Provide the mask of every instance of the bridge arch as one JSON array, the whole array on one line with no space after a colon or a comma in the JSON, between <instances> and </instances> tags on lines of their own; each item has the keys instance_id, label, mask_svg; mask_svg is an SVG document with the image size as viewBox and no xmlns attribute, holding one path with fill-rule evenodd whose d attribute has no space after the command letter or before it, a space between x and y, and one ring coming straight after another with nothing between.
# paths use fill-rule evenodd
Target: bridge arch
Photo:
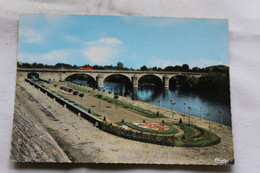
<instances>
[{"instance_id":1,"label":"bridge arch","mask_svg":"<svg viewBox=\"0 0 260 173\"><path fill-rule=\"evenodd\" d=\"M143 85L149 84L153 84L158 86L162 86L163 84L163 77L155 74L145 74L141 76L139 76L138 81L138 86Z\"/></svg>"},{"instance_id":2,"label":"bridge arch","mask_svg":"<svg viewBox=\"0 0 260 173\"><path fill-rule=\"evenodd\" d=\"M119 73L114 73L112 74L111 74L104 76L104 81L108 78L112 76L122 76L129 79L130 83L132 81L131 76L125 74Z\"/></svg>"},{"instance_id":3,"label":"bridge arch","mask_svg":"<svg viewBox=\"0 0 260 173\"><path fill-rule=\"evenodd\" d=\"M27 78L39 78L40 77L38 73L34 72L31 72L27 74Z\"/></svg>"},{"instance_id":4,"label":"bridge arch","mask_svg":"<svg viewBox=\"0 0 260 173\"><path fill-rule=\"evenodd\" d=\"M182 83L182 81L185 77L185 75L181 74L176 74L178 75L174 75L170 76L169 81L169 88L175 88L181 85Z\"/></svg>"},{"instance_id":5,"label":"bridge arch","mask_svg":"<svg viewBox=\"0 0 260 173\"><path fill-rule=\"evenodd\" d=\"M84 73L73 73L75 74L71 74L67 76L66 76L64 80L67 81L72 81L79 80L78 83L89 86L90 87L96 87L96 78L88 74Z\"/></svg>"},{"instance_id":6,"label":"bridge arch","mask_svg":"<svg viewBox=\"0 0 260 173\"><path fill-rule=\"evenodd\" d=\"M115 93L117 93L121 95L125 95L126 94L132 90L132 81L130 76L119 73L113 73L115 74L110 74L106 76L104 76L103 81L103 86L104 90L109 90ZM120 87L111 85L112 84L108 82L111 82L120 84Z\"/></svg>"}]
</instances>

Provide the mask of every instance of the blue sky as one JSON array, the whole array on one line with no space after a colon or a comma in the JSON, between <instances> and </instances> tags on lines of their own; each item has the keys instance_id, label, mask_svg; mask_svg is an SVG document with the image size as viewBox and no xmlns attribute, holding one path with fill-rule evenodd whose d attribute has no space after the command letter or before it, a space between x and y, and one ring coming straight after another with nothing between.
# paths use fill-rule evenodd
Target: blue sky
<instances>
[{"instance_id":1,"label":"blue sky","mask_svg":"<svg viewBox=\"0 0 260 173\"><path fill-rule=\"evenodd\" d=\"M143 65L150 67L163 67L187 64L191 67L202 67L221 64L228 65L229 61L228 54L228 20L222 19L198 19L176 18L140 17L104 16L72 15L23 14L20 16L19 31L19 44L18 61L31 63L35 62L54 65L59 62L80 65L90 64L91 65L116 65L120 60L126 67L139 68Z\"/></svg>"}]
</instances>

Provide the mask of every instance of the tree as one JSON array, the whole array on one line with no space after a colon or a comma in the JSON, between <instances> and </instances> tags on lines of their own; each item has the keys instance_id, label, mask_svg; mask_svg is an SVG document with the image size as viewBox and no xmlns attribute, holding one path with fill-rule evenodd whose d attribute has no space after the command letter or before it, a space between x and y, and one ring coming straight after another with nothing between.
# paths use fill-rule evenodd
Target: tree
<instances>
[{"instance_id":1,"label":"tree","mask_svg":"<svg viewBox=\"0 0 260 173\"><path fill-rule=\"evenodd\" d=\"M81 106L82 104L82 99L84 96L84 94L82 93L80 93L79 96L81 99Z\"/></svg>"},{"instance_id":2,"label":"tree","mask_svg":"<svg viewBox=\"0 0 260 173\"><path fill-rule=\"evenodd\" d=\"M99 101L99 109L101 107L101 103L102 95L100 94L98 95Z\"/></svg>"},{"instance_id":3,"label":"tree","mask_svg":"<svg viewBox=\"0 0 260 173\"><path fill-rule=\"evenodd\" d=\"M211 116L210 118L211 113L212 112L208 111L207 116L209 116L209 132L210 130L210 126Z\"/></svg>"},{"instance_id":4,"label":"tree","mask_svg":"<svg viewBox=\"0 0 260 173\"><path fill-rule=\"evenodd\" d=\"M184 117L186 114L186 103L184 103Z\"/></svg>"},{"instance_id":5,"label":"tree","mask_svg":"<svg viewBox=\"0 0 260 173\"><path fill-rule=\"evenodd\" d=\"M123 70L123 66L124 67L122 62L119 61L117 64L117 69L119 70Z\"/></svg>"},{"instance_id":6,"label":"tree","mask_svg":"<svg viewBox=\"0 0 260 173\"><path fill-rule=\"evenodd\" d=\"M175 103L173 99L171 101L171 107L174 111L174 107ZM172 119L174 114L175 113L172 113Z\"/></svg>"},{"instance_id":7,"label":"tree","mask_svg":"<svg viewBox=\"0 0 260 173\"><path fill-rule=\"evenodd\" d=\"M158 70L156 66L152 68L153 71L157 71Z\"/></svg>"},{"instance_id":8,"label":"tree","mask_svg":"<svg viewBox=\"0 0 260 173\"><path fill-rule=\"evenodd\" d=\"M72 89L68 89L69 92L72 92L74 90Z\"/></svg>"},{"instance_id":9,"label":"tree","mask_svg":"<svg viewBox=\"0 0 260 173\"><path fill-rule=\"evenodd\" d=\"M164 68L164 71L174 71L175 70L173 66L168 66Z\"/></svg>"},{"instance_id":10,"label":"tree","mask_svg":"<svg viewBox=\"0 0 260 173\"><path fill-rule=\"evenodd\" d=\"M115 93L114 98L115 100L116 98L116 110L117 108L117 100L119 97L117 93Z\"/></svg>"},{"instance_id":11,"label":"tree","mask_svg":"<svg viewBox=\"0 0 260 173\"><path fill-rule=\"evenodd\" d=\"M78 95L78 91L73 91L73 95Z\"/></svg>"},{"instance_id":12,"label":"tree","mask_svg":"<svg viewBox=\"0 0 260 173\"><path fill-rule=\"evenodd\" d=\"M182 71L189 71L189 65L185 64L183 64L182 67Z\"/></svg>"},{"instance_id":13,"label":"tree","mask_svg":"<svg viewBox=\"0 0 260 173\"><path fill-rule=\"evenodd\" d=\"M147 71L147 67L144 65L139 69L142 71Z\"/></svg>"},{"instance_id":14,"label":"tree","mask_svg":"<svg viewBox=\"0 0 260 173\"><path fill-rule=\"evenodd\" d=\"M157 101L159 105L159 110L160 112L161 104L161 100L159 98Z\"/></svg>"}]
</instances>

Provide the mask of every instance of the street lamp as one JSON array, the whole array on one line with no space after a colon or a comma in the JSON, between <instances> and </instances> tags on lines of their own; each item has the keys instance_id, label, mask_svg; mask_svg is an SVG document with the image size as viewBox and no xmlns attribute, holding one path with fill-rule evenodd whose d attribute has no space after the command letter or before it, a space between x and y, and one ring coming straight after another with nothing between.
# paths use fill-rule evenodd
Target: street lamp
<instances>
[{"instance_id":1,"label":"street lamp","mask_svg":"<svg viewBox=\"0 0 260 173\"><path fill-rule=\"evenodd\" d=\"M175 103L173 99L171 101L171 107L174 111L174 108ZM172 119L173 117L174 112L172 112Z\"/></svg>"},{"instance_id":2,"label":"street lamp","mask_svg":"<svg viewBox=\"0 0 260 173\"><path fill-rule=\"evenodd\" d=\"M200 119L202 119L203 115L203 107L201 107L201 112Z\"/></svg>"},{"instance_id":3,"label":"street lamp","mask_svg":"<svg viewBox=\"0 0 260 173\"><path fill-rule=\"evenodd\" d=\"M184 115L186 115L186 103L184 103Z\"/></svg>"},{"instance_id":4,"label":"street lamp","mask_svg":"<svg viewBox=\"0 0 260 173\"><path fill-rule=\"evenodd\" d=\"M220 123L222 127L222 119L223 115L222 111L218 110L220 111L218 111L220 115Z\"/></svg>"}]
</instances>

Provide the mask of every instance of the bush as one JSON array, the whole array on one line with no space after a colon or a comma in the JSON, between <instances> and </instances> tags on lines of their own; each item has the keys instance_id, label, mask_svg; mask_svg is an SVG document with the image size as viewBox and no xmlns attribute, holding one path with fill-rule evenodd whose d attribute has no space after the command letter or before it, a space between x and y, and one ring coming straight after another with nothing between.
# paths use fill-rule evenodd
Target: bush
<instances>
[{"instance_id":1,"label":"bush","mask_svg":"<svg viewBox=\"0 0 260 173\"><path fill-rule=\"evenodd\" d=\"M57 86L57 84L52 85L56 88Z\"/></svg>"},{"instance_id":2,"label":"bush","mask_svg":"<svg viewBox=\"0 0 260 173\"><path fill-rule=\"evenodd\" d=\"M165 123L164 119L163 121L162 119L162 123Z\"/></svg>"},{"instance_id":3,"label":"bush","mask_svg":"<svg viewBox=\"0 0 260 173\"><path fill-rule=\"evenodd\" d=\"M73 95L78 95L78 91L73 91Z\"/></svg>"},{"instance_id":4,"label":"bush","mask_svg":"<svg viewBox=\"0 0 260 173\"><path fill-rule=\"evenodd\" d=\"M68 89L69 92L72 92L74 90L72 89Z\"/></svg>"}]
</instances>

